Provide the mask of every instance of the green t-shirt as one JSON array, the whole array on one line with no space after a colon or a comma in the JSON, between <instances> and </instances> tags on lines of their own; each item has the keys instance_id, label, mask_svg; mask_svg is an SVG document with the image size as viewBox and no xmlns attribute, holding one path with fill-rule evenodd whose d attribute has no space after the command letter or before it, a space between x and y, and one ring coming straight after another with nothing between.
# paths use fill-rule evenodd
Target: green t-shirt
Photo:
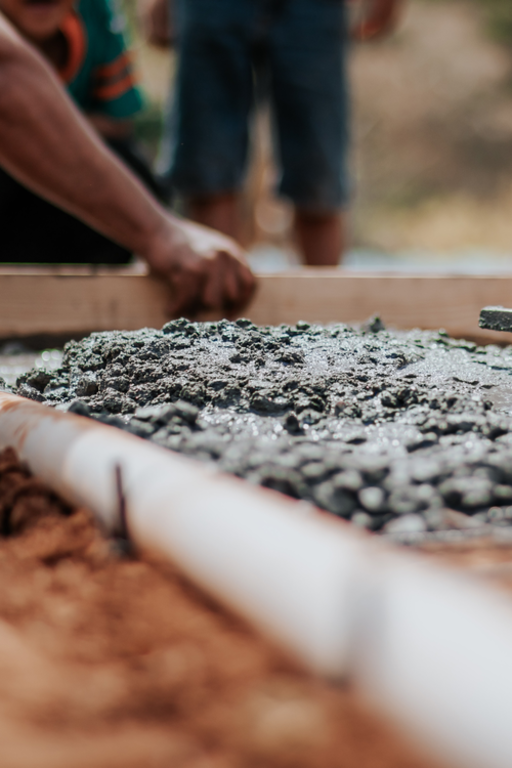
<instances>
[{"instance_id":1,"label":"green t-shirt","mask_svg":"<svg viewBox=\"0 0 512 768\"><path fill-rule=\"evenodd\" d=\"M127 49L123 33L124 19L115 11L111 0L79 0L73 13L66 18L61 28L68 45L68 61L60 71L60 75L66 86L69 93L76 103L84 112L102 114L115 119L126 119L140 111L143 105L142 95L136 84L130 54Z\"/></svg>"}]
</instances>

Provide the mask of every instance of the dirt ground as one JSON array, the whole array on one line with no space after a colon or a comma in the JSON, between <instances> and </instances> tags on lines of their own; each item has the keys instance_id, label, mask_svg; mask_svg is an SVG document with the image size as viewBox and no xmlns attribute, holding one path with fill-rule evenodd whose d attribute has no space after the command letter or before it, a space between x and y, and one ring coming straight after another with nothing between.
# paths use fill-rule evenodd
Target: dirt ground
<instances>
[{"instance_id":1,"label":"dirt ground","mask_svg":"<svg viewBox=\"0 0 512 768\"><path fill-rule=\"evenodd\" d=\"M481 537L483 538L454 543L444 543L434 542L423 544L419 549L424 553L448 565L467 570L473 575L482 578L496 586L512 591L512 544L508 541L500 542L491 538Z\"/></svg>"},{"instance_id":2,"label":"dirt ground","mask_svg":"<svg viewBox=\"0 0 512 768\"><path fill-rule=\"evenodd\" d=\"M330 686L304 674L281 654L185 582L170 568L166 571L144 559L121 557L112 542L102 537L86 510L72 510L20 467L11 451L0 454L0 664L0 763L3 768L270 768L427 768L427 764L391 728L366 712L350 689Z\"/></svg>"},{"instance_id":3,"label":"dirt ground","mask_svg":"<svg viewBox=\"0 0 512 768\"><path fill-rule=\"evenodd\" d=\"M121 556L115 541L104 539L87 510L73 510L19 465L12 451L0 453L0 707L0 763L3 768L171 768L434 768L398 732L365 710L355 693L347 687L333 687L303 673L288 659L203 595L171 569L142 558ZM512 588L512 545L485 539L455 544L430 543L421 548L429 557L469 570L500 586Z\"/></svg>"}]
</instances>

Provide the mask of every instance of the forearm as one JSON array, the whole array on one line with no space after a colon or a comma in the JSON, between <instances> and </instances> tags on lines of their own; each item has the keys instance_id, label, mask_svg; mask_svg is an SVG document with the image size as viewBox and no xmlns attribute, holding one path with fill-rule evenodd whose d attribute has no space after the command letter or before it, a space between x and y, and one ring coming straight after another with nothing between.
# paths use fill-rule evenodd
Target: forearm
<instances>
[{"instance_id":1,"label":"forearm","mask_svg":"<svg viewBox=\"0 0 512 768\"><path fill-rule=\"evenodd\" d=\"M29 188L81 219L94 228L133 251L145 255L150 241L159 231L169 229L169 220L165 213L132 175L110 152L73 105L50 68L39 55L20 40L0 13L0 165Z\"/></svg>"}]
</instances>

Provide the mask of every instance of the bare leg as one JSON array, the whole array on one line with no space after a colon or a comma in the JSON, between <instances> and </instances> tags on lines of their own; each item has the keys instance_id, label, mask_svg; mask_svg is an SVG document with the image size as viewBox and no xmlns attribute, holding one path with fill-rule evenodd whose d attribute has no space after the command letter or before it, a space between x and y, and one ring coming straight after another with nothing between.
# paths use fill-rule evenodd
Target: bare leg
<instances>
[{"instance_id":1,"label":"bare leg","mask_svg":"<svg viewBox=\"0 0 512 768\"><path fill-rule=\"evenodd\" d=\"M240 220L239 219L239 201L237 193L224 193L207 197L195 198L188 201L187 210L187 214L192 220L228 235L239 241Z\"/></svg>"},{"instance_id":2,"label":"bare leg","mask_svg":"<svg viewBox=\"0 0 512 768\"><path fill-rule=\"evenodd\" d=\"M343 213L315 213L297 210L295 216L295 229L299 246L306 264L310 266L336 266L342 258L345 247L345 222Z\"/></svg>"}]
</instances>

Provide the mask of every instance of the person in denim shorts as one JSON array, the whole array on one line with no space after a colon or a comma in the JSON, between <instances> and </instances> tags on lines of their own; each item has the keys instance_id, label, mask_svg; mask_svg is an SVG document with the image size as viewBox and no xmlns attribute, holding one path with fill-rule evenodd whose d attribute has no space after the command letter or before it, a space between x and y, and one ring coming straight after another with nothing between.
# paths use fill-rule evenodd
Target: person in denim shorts
<instances>
[{"instance_id":1,"label":"person in denim shorts","mask_svg":"<svg viewBox=\"0 0 512 768\"><path fill-rule=\"evenodd\" d=\"M173 0L173 12L179 56L174 97L162 152L164 174L171 186L186 202L189 217L236 237L238 233L238 196L246 173L249 138L249 120L257 95L264 91L271 105L276 158L280 171L279 193L293 203L295 211L295 234L307 265L337 265L344 248L343 210L348 203L350 183L347 168L349 109L345 65L347 42L344 0ZM385 27L392 13L379 20L377 10L393 11L398 0L373 0L378 30L361 27L361 36L373 37Z\"/></svg>"}]
</instances>

